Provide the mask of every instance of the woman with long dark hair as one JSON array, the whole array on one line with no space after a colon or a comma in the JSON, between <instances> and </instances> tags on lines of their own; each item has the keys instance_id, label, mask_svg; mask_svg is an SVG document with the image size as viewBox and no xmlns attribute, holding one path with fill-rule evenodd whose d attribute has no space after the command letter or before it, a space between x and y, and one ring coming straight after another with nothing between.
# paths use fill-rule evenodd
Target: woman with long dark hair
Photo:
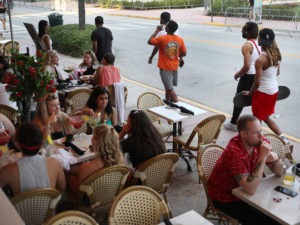
<instances>
[{"instance_id":1,"label":"woman with long dark hair","mask_svg":"<svg viewBox=\"0 0 300 225\"><path fill-rule=\"evenodd\" d=\"M98 87L93 90L86 104L80 111L76 113L77 115L81 114L82 115L96 116L100 115L100 123L105 123L113 126L117 125L117 113L116 109L112 106L109 93L105 88Z\"/></svg>"},{"instance_id":2,"label":"woman with long dark hair","mask_svg":"<svg viewBox=\"0 0 300 225\"><path fill-rule=\"evenodd\" d=\"M141 163L149 159L165 152L166 152L166 148L163 140L161 136L149 118L146 113L140 110L134 110L130 112L128 117L127 124L123 128L119 135L120 138L123 138L127 133L129 137L121 142L122 149L125 154L126 151L129 155L129 158L132 163L133 167L135 167Z\"/></svg>"},{"instance_id":3,"label":"woman with long dark hair","mask_svg":"<svg viewBox=\"0 0 300 225\"><path fill-rule=\"evenodd\" d=\"M50 25L49 27L48 21L44 20L40 20L38 26L38 35L39 41L41 45L43 51L47 51L52 49L52 41L48 33L50 29Z\"/></svg>"}]
</instances>

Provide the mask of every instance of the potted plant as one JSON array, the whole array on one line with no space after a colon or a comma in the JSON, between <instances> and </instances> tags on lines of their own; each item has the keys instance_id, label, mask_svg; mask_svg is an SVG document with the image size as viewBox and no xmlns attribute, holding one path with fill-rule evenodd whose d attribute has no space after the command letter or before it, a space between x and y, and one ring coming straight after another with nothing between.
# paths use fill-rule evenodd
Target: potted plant
<instances>
[{"instance_id":1,"label":"potted plant","mask_svg":"<svg viewBox=\"0 0 300 225\"><path fill-rule=\"evenodd\" d=\"M13 55L10 66L12 70L8 75L6 82L7 84L6 89L10 94L10 100L15 101L17 104L19 112L21 116L21 121L30 121L30 111L32 102L37 102L39 98L48 93L52 93L56 92L56 88L54 86L54 82L51 78L50 74L44 72L44 56L42 52L38 51L36 57L32 56L27 56L16 51L11 55Z\"/></svg>"}]
</instances>

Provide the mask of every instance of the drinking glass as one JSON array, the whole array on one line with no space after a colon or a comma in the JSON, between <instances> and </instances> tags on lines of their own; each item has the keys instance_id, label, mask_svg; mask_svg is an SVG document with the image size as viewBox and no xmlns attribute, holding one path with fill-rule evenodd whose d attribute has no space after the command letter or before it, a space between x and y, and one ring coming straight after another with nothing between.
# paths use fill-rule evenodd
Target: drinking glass
<instances>
[{"instance_id":1,"label":"drinking glass","mask_svg":"<svg viewBox=\"0 0 300 225\"><path fill-rule=\"evenodd\" d=\"M294 161L291 161L285 158L283 161L283 170L282 174L283 178L283 184L288 185L294 185L295 179L296 168L295 165Z\"/></svg>"},{"instance_id":2,"label":"drinking glass","mask_svg":"<svg viewBox=\"0 0 300 225\"><path fill-rule=\"evenodd\" d=\"M88 121L87 122L92 129L93 131L95 127L100 123L101 119L101 113L98 113L93 116L90 116Z\"/></svg>"},{"instance_id":3,"label":"drinking glass","mask_svg":"<svg viewBox=\"0 0 300 225\"><path fill-rule=\"evenodd\" d=\"M73 116L69 119L71 126L72 124L75 129L80 129L83 125L85 122L85 120L81 117L83 116ZM77 135L80 136L80 133Z\"/></svg>"},{"instance_id":4,"label":"drinking glass","mask_svg":"<svg viewBox=\"0 0 300 225\"><path fill-rule=\"evenodd\" d=\"M86 70L87 70L87 66L79 66L78 69L78 71L81 75L81 77Z\"/></svg>"}]
</instances>

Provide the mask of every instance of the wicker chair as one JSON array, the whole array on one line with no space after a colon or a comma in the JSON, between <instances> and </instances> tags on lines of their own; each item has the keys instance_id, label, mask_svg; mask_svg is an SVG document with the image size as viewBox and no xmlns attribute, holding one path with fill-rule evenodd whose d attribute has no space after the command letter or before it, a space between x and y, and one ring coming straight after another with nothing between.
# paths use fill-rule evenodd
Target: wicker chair
<instances>
[{"instance_id":1,"label":"wicker chair","mask_svg":"<svg viewBox=\"0 0 300 225\"><path fill-rule=\"evenodd\" d=\"M206 194L207 200L207 206L203 214L204 217L208 219L216 219L223 224L226 224L226 222L233 225L238 225L238 221L229 216L218 209L214 207L214 205L208 193L207 184L207 182L215 165L217 161L221 155L224 149L221 147L217 145L210 145L206 147L205 147L201 153L198 157L197 164L199 178L201 181L203 185ZM208 215L212 215L212 217L210 216ZM217 216L218 218L214 217Z\"/></svg>"},{"instance_id":2,"label":"wicker chair","mask_svg":"<svg viewBox=\"0 0 300 225\"><path fill-rule=\"evenodd\" d=\"M189 156L194 158L197 159L199 156L202 150L206 145L211 144L215 144L220 133L222 125L223 124L225 120L225 116L223 115L215 115L207 118L202 121L198 124L196 126L193 130L191 134L187 134L179 136L174 137L173 140L178 146L179 149L175 149L182 155L183 153L183 149L188 152ZM196 151L197 153L197 158L194 155L191 151Z\"/></svg>"},{"instance_id":3,"label":"wicker chair","mask_svg":"<svg viewBox=\"0 0 300 225\"><path fill-rule=\"evenodd\" d=\"M163 137L167 137L166 141L172 135L173 129L172 125L171 125L167 123L161 123L160 119L161 118L152 113L147 111L148 108L157 107L155 106L160 106L164 105L164 104L161 98L157 95L151 92L145 92L138 97L137 104L137 108L141 110L145 111L148 116L161 135Z\"/></svg>"},{"instance_id":4,"label":"wicker chair","mask_svg":"<svg viewBox=\"0 0 300 225\"><path fill-rule=\"evenodd\" d=\"M162 215L165 220L169 220L169 215L168 208L165 202L157 192L152 189L148 187L142 186L132 186L122 191L122 192L117 196L112 205L109 214L109 225L119 225L123 224L130 225L135 225L139 224L148 225L158 224Z\"/></svg>"},{"instance_id":5,"label":"wicker chair","mask_svg":"<svg viewBox=\"0 0 300 225\"><path fill-rule=\"evenodd\" d=\"M61 197L60 192L55 189L49 188L43 188L39 189L35 189L21 193L13 198L12 197L11 201L15 208L26 224L35 225L41 225L50 218L54 214L55 208L57 204Z\"/></svg>"},{"instance_id":6,"label":"wicker chair","mask_svg":"<svg viewBox=\"0 0 300 225\"><path fill-rule=\"evenodd\" d=\"M274 134L265 134L264 137L268 139L271 143L272 147L272 151L277 153L280 159L286 158L290 160L294 160L293 159L289 146L278 136ZM266 166L265 165L264 171L264 175L267 176L273 174L273 172Z\"/></svg>"},{"instance_id":7,"label":"wicker chair","mask_svg":"<svg viewBox=\"0 0 300 225\"><path fill-rule=\"evenodd\" d=\"M17 110L7 105L4 105L0 104L0 113L1 113L7 117L13 124L16 124L17 122L17 117L18 115Z\"/></svg>"},{"instance_id":8,"label":"wicker chair","mask_svg":"<svg viewBox=\"0 0 300 225\"><path fill-rule=\"evenodd\" d=\"M19 42L15 41L9 41L3 45L3 49L2 47L4 58L5 56L8 60L9 63L12 56L11 53L12 49L17 50L19 50L20 47Z\"/></svg>"},{"instance_id":9,"label":"wicker chair","mask_svg":"<svg viewBox=\"0 0 300 225\"><path fill-rule=\"evenodd\" d=\"M76 201L76 203L81 209L86 211L90 214L94 216L99 211L103 212L107 212L110 207L113 200L121 190L123 190L125 184L129 173L129 168L125 166L121 165L117 165L108 167L96 172L87 178L80 187L81 194ZM85 193L89 200L90 204L88 209L80 204Z\"/></svg>"},{"instance_id":10,"label":"wicker chair","mask_svg":"<svg viewBox=\"0 0 300 225\"><path fill-rule=\"evenodd\" d=\"M136 184L140 183L153 189L159 193L163 195L165 201L168 205L167 196L167 191L170 184L171 178L176 168L179 158L178 154L174 153L164 153L150 159L138 165L133 175L135 183ZM171 211L169 208L170 215L171 217Z\"/></svg>"},{"instance_id":11,"label":"wicker chair","mask_svg":"<svg viewBox=\"0 0 300 225\"><path fill-rule=\"evenodd\" d=\"M61 213L57 214L48 220L44 225L73 225L71 224L77 225L75 224L82 225L98 225L98 224L92 217L85 213L78 211L71 210L69 211L65 211Z\"/></svg>"},{"instance_id":12,"label":"wicker chair","mask_svg":"<svg viewBox=\"0 0 300 225\"><path fill-rule=\"evenodd\" d=\"M86 103L92 91L91 89L85 88L79 88L81 89L77 89L69 93L68 94L65 100L64 112L67 113L69 109L69 107L71 112L83 107Z\"/></svg>"}]
</instances>

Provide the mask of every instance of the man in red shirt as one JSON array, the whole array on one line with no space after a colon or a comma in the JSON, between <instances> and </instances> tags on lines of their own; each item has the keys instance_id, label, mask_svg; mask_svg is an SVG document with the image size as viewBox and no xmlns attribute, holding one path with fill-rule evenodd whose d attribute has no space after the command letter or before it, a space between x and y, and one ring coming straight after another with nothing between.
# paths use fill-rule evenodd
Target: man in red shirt
<instances>
[{"instance_id":1,"label":"man in red shirt","mask_svg":"<svg viewBox=\"0 0 300 225\"><path fill-rule=\"evenodd\" d=\"M262 136L260 122L256 117L249 115L245 115L240 117L237 123L237 126L239 134L231 139L228 144L222 155L218 160L208 180L208 189L209 195L214 203L215 207L236 219L244 225L258 225L279 224L274 221L262 213L243 202L232 194L232 189L241 186L246 193L254 194L261 181L263 176L264 166L267 165L276 175L281 176L282 164L277 154L271 151L271 145L269 141Z\"/></svg>"},{"instance_id":2,"label":"man in red shirt","mask_svg":"<svg viewBox=\"0 0 300 225\"><path fill-rule=\"evenodd\" d=\"M166 100L176 102L178 101L177 96L174 90L173 86L177 86L178 75L177 72L180 61L183 66L183 62L182 58L186 55L186 48L183 39L173 33L178 29L178 25L174 20L170 20L165 29L166 29L167 35L162 36L155 38L158 32L162 31L162 25L158 26L155 31L148 40L148 44L158 46L159 50L158 66L160 70L160 75L166 91L165 96Z\"/></svg>"}]
</instances>

